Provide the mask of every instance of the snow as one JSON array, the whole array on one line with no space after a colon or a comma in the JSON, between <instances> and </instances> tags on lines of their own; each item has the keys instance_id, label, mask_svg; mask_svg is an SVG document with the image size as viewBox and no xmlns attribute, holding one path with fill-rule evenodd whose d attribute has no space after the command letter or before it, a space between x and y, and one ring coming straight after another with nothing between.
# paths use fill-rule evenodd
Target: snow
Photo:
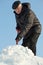
<instances>
[{"instance_id":1,"label":"snow","mask_svg":"<svg viewBox=\"0 0 43 65\"><path fill-rule=\"evenodd\" d=\"M20 45L16 45L14 46L10 46L2 50L2 52L0 52L0 65L43 65L43 58L35 56L34 55L32 51L26 47L24 47Z\"/></svg>"}]
</instances>

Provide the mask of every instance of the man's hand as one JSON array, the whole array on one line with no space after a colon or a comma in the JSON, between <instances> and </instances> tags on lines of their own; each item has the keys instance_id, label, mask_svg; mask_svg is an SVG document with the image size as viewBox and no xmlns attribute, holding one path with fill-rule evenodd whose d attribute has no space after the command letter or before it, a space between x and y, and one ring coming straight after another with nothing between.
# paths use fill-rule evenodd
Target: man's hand
<instances>
[{"instance_id":1,"label":"man's hand","mask_svg":"<svg viewBox=\"0 0 43 65\"><path fill-rule=\"evenodd\" d=\"M20 33L21 31L22 30L16 29L17 33Z\"/></svg>"},{"instance_id":2,"label":"man's hand","mask_svg":"<svg viewBox=\"0 0 43 65\"><path fill-rule=\"evenodd\" d=\"M20 29L16 29L17 33L19 34L21 32ZM18 39L16 37L15 41L16 39L16 43L18 46Z\"/></svg>"},{"instance_id":3,"label":"man's hand","mask_svg":"<svg viewBox=\"0 0 43 65\"><path fill-rule=\"evenodd\" d=\"M16 43L18 46L18 39L16 39Z\"/></svg>"}]
</instances>

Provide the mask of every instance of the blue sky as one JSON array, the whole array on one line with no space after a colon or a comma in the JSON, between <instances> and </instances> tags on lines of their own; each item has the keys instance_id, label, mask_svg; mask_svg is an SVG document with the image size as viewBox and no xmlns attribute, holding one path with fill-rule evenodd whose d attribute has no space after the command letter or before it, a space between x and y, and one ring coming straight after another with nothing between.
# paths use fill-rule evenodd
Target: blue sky
<instances>
[{"instance_id":1,"label":"blue sky","mask_svg":"<svg viewBox=\"0 0 43 65\"><path fill-rule=\"evenodd\" d=\"M14 14L12 8L12 3L16 0L0 0L0 51L4 48L8 47L6 46L15 45L16 44L15 40L17 33L15 29L16 25L15 15ZM31 4L31 8L35 13L39 20L42 26L42 31L37 43L37 56L39 56L43 57L43 6L42 8L43 4L43 0L28 0L24 1L26 0L21 0L21 2L30 2ZM19 43L20 45L22 43L22 39Z\"/></svg>"}]
</instances>

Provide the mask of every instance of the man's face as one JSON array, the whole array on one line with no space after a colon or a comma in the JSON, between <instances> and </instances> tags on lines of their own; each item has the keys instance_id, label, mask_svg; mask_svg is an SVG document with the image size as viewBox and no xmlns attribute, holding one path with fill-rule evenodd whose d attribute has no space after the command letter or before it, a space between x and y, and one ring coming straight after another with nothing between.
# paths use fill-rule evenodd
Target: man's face
<instances>
[{"instance_id":1,"label":"man's face","mask_svg":"<svg viewBox=\"0 0 43 65\"><path fill-rule=\"evenodd\" d=\"M22 4L19 4L17 8L15 10L16 13L19 14L21 13L22 8Z\"/></svg>"}]
</instances>

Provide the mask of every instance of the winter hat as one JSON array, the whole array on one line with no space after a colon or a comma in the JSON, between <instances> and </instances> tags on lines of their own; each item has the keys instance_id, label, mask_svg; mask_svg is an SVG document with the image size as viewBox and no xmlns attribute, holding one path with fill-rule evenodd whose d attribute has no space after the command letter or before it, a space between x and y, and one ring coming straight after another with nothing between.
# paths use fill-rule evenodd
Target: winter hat
<instances>
[{"instance_id":1,"label":"winter hat","mask_svg":"<svg viewBox=\"0 0 43 65\"><path fill-rule=\"evenodd\" d=\"M19 1L15 1L12 6L12 9L16 9L21 2Z\"/></svg>"}]
</instances>

